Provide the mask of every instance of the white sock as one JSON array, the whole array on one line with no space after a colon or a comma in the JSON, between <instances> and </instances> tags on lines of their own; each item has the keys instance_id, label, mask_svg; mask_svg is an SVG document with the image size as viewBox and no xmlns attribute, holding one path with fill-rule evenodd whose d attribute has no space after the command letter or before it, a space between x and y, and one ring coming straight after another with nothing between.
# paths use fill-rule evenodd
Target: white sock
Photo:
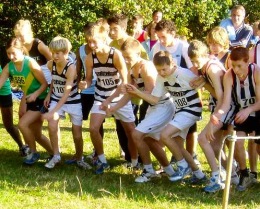
<instances>
[{"instance_id":1,"label":"white sock","mask_svg":"<svg viewBox=\"0 0 260 209\"><path fill-rule=\"evenodd\" d=\"M144 165L144 169L148 172L151 173L155 173L154 169L153 168L152 164L147 164L149 165Z\"/></svg>"},{"instance_id":2,"label":"white sock","mask_svg":"<svg viewBox=\"0 0 260 209\"><path fill-rule=\"evenodd\" d=\"M171 165L167 165L169 166L163 167L163 168L166 173L170 176L171 176L175 173L172 166Z\"/></svg>"},{"instance_id":3,"label":"white sock","mask_svg":"<svg viewBox=\"0 0 260 209\"><path fill-rule=\"evenodd\" d=\"M139 159L131 159L131 162L133 167L137 166L138 160Z\"/></svg>"},{"instance_id":4,"label":"white sock","mask_svg":"<svg viewBox=\"0 0 260 209\"><path fill-rule=\"evenodd\" d=\"M104 154L100 154L102 155L98 155L98 157L101 163L107 163L107 161Z\"/></svg>"},{"instance_id":5,"label":"white sock","mask_svg":"<svg viewBox=\"0 0 260 209\"><path fill-rule=\"evenodd\" d=\"M199 179L201 179L206 175L201 171L203 170L197 169L199 170L193 171L194 175Z\"/></svg>"},{"instance_id":6,"label":"white sock","mask_svg":"<svg viewBox=\"0 0 260 209\"><path fill-rule=\"evenodd\" d=\"M177 165L183 167L183 168L187 168L188 166L188 164L184 158L182 160L178 161L177 160Z\"/></svg>"},{"instance_id":7,"label":"white sock","mask_svg":"<svg viewBox=\"0 0 260 209\"><path fill-rule=\"evenodd\" d=\"M60 154L55 154L53 157L60 160L61 158Z\"/></svg>"}]
</instances>

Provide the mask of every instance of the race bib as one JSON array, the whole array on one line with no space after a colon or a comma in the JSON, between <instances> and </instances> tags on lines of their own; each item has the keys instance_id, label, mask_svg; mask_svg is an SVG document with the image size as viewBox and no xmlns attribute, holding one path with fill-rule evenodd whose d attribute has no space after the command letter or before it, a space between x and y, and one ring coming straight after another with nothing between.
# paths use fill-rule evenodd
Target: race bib
<instances>
[{"instance_id":1,"label":"race bib","mask_svg":"<svg viewBox=\"0 0 260 209\"><path fill-rule=\"evenodd\" d=\"M176 107L176 108L181 109L179 108L183 108L187 106L188 106L188 102L186 97L181 97L179 98L174 100Z\"/></svg>"},{"instance_id":2,"label":"race bib","mask_svg":"<svg viewBox=\"0 0 260 209\"><path fill-rule=\"evenodd\" d=\"M20 86L24 86L25 84L25 77L24 76L20 76L16 75L14 76L13 77L13 81Z\"/></svg>"}]
</instances>

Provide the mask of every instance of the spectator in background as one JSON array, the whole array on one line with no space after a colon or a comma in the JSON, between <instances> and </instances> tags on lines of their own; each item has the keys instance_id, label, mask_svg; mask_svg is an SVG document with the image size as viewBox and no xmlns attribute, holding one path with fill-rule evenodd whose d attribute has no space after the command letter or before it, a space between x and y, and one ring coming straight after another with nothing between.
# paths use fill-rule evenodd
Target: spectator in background
<instances>
[{"instance_id":1,"label":"spectator in background","mask_svg":"<svg viewBox=\"0 0 260 209\"><path fill-rule=\"evenodd\" d=\"M154 10L152 14L152 21L144 27L147 32L147 30L148 26L153 23L157 23L162 20L163 14L160 10Z\"/></svg>"},{"instance_id":2,"label":"spectator in background","mask_svg":"<svg viewBox=\"0 0 260 209\"><path fill-rule=\"evenodd\" d=\"M231 13L231 18L228 18L221 21L220 26L224 28L225 28L228 33L230 42L230 48L236 47L239 46L249 47L251 37L253 32L252 27L244 23L246 13L245 8L241 5L237 5L232 8Z\"/></svg>"},{"instance_id":3,"label":"spectator in background","mask_svg":"<svg viewBox=\"0 0 260 209\"><path fill-rule=\"evenodd\" d=\"M253 31L253 35L252 35L250 43L250 47L251 47L255 46L258 41L259 41L260 29L260 20L255 21L252 25Z\"/></svg>"},{"instance_id":4,"label":"spectator in background","mask_svg":"<svg viewBox=\"0 0 260 209\"><path fill-rule=\"evenodd\" d=\"M148 39L148 35L147 31L143 30L143 22L144 20L142 16L140 15L135 15L134 17L133 15L132 21L133 37L139 41L141 43L147 40Z\"/></svg>"},{"instance_id":5,"label":"spectator in background","mask_svg":"<svg viewBox=\"0 0 260 209\"><path fill-rule=\"evenodd\" d=\"M156 32L155 34L155 29L156 23L154 22L150 24L149 25L147 28L147 32L149 37L146 41L142 42L142 44L148 55L150 58L150 54L152 50L154 45L157 43L158 39Z\"/></svg>"}]
</instances>

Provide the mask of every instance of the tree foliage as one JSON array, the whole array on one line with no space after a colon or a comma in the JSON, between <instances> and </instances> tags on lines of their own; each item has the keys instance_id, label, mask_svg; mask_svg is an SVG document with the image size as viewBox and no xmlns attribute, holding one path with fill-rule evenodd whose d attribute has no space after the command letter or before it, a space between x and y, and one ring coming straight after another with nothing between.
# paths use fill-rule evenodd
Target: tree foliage
<instances>
[{"instance_id":1,"label":"tree foliage","mask_svg":"<svg viewBox=\"0 0 260 209\"><path fill-rule=\"evenodd\" d=\"M202 39L211 28L219 23L221 19L227 16L230 7L235 3L243 4L249 12L251 21L260 18L258 7L260 0L244 0L240 1L222 0L162 0L158 1L154 0L98 0L35 0L2 0L0 4L0 33L1 37L0 42L1 47L5 44L7 38L13 35L12 29L16 21L22 18L31 20L35 36L41 39L48 44L52 38L59 34L66 37L71 41L74 48L79 46L83 41L82 29L85 23L90 21L94 21L98 18L103 17L107 17L112 14L117 13L123 13L130 17L135 14L140 14L144 16L146 24L151 21L152 12L157 9L162 11L165 19L172 19L177 26L179 35L184 35L189 39L197 38Z\"/></svg>"}]
</instances>

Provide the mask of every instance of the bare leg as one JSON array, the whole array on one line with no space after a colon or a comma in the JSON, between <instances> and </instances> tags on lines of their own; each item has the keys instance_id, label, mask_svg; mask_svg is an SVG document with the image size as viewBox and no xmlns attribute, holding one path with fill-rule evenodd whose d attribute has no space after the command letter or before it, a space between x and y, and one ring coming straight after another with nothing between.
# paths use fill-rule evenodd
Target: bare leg
<instances>
[{"instance_id":1,"label":"bare leg","mask_svg":"<svg viewBox=\"0 0 260 209\"><path fill-rule=\"evenodd\" d=\"M97 155L101 155L104 154L103 141L102 137L99 131L102 124L105 118L105 115L102 114L92 113L90 117L90 123L89 127L91 140L96 151Z\"/></svg>"},{"instance_id":2,"label":"bare leg","mask_svg":"<svg viewBox=\"0 0 260 209\"><path fill-rule=\"evenodd\" d=\"M40 112L36 111L31 111L29 110L21 117L19 121L18 126L23 136L25 141L28 145L31 151L32 152L36 152L36 146L34 132L31 128L31 124L36 123L34 122L38 121L41 116Z\"/></svg>"},{"instance_id":3,"label":"bare leg","mask_svg":"<svg viewBox=\"0 0 260 209\"><path fill-rule=\"evenodd\" d=\"M11 136L20 148L23 146L23 142L19 132L17 128L17 127L14 126L13 121L13 107L8 107L4 108L5 107L1 108L1 111L3 123L4 126L7 131Z\"/></svg>"},{"instance_id":4,"label":"bare leg","mask_svg":"<svg viewBox=\"0 0 260 209\"><path fill-rule=\"evenodd\" d=\"M73 123L72 128L73 137L75 148L76 154L75 156L78 161L81 161L82 160L83 152L83 146L84 142L83 144L82 130L82 126L74 125Z\"/></svg>"},{"instance_id":5,"label":"bare leg","mask_svg":"<svg viewBox=\"0 0 260 209\"><path fill-rule=\"evenodd\" d=\"M148 146L144 140L145 140L144 136L145 134L139 131L135 130L132 133L132 139L133 139L138 150L138 152L141 158L144 165L152 164L150 154L150 150ZM149 137L149 139L150 139L152 140L153 139Z\"/></svg>"},{"instance_id":6,"label":"bare leg","mask_svg":"<svg viewBox=\"0 0 260 209\"><path fill-rule=\"evenodd\" d=\"M121 121L121 123L124 129L128 139L128 147L131 157L131 159L138 159L138 152L133 138L132 137L131 133L135 130L135 123L133 122L125 122Z\"/></svg>"}]
</instances>

